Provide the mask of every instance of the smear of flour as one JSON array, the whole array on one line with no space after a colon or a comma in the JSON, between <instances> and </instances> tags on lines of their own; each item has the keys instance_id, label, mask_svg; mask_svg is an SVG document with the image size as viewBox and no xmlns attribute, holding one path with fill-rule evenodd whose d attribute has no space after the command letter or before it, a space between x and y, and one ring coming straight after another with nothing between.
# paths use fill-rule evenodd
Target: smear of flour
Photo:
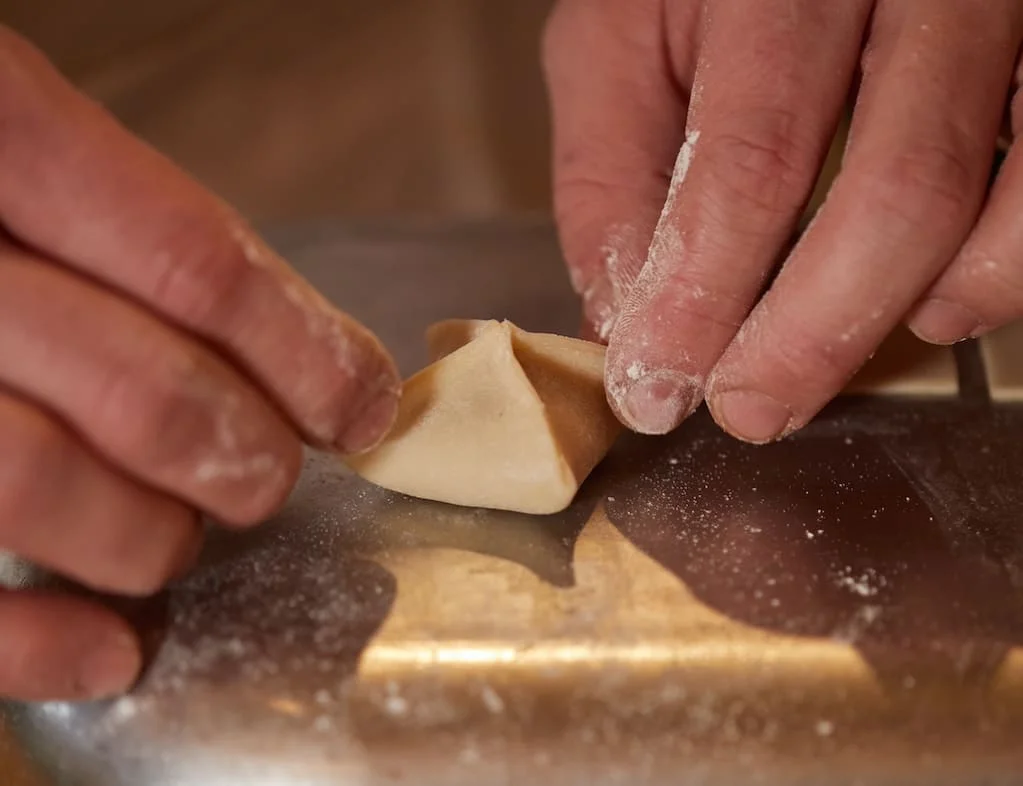
<instances>
[{"instance_id":1,"label":"smear of flour","mask_svg":"<svg viewBox=\"0 0 1023 786\"><path fill-rule=\"evenodd\" d=\"M587 306L599 337L605 341L609 339L628 296L644 271L667 260L676 259L682 252L681 236L672 220L675 205L692 163L700 133L696 131L689 131L677 155L665 201L650 244L646 260L639 258L641 244L635 227L628 224L614 225L608 229L605 241L601 248L604 275L589 283L579 280L579 271L573 271L573 284Z\"/></svg>"},{"instance_id":2,"label":"smear of flour","mask_svg":"<svg viewBox=\"0 0 1023 786\"><path fill-rule=\"evenodd\" d=\"M685 140L678 154L667 194L650 246L647 262L643 270L643 286L651 292L657 291L663 286L668 271L684 253L684 241L677 224L675 213L678 200L694 159L700 135L699 131L694 130L687 133Z\"/></svg>"},{"instance_id":3,"label":"smear of flour","mask_svg":"<svg viewBox=\"0 0 1023 786\"><path fill-rule=\"evenodd\" d=\"M251 447L263 441L242 409L240 398L234 393L223 393L203 378L194 376L186 392L196 404L212 416L212 444L196 463L194 477L197 482L239 481L260 477L262 486L270 496L279 493L279 487L285 483L285 468L274 454L262 451L254 452Z\"/></svg>"},{"instance_id":4,"label":"smear of flour","mask_svg":"<svg viewBox=\"0 0 1023 786\"><path fill-rule=\"evenodd\" d=\"M247 459L236 459L228 461L218 458L208 458L197 465L195 472L195 479L203 484L220 480L241 480L258 475L268 475L279 469L276 458L272 454L262 453Z\"/></svg>"},{"instance_id":5,"label":"smear of flour","mask_svg":"<svg viewBox=\"0 0 1023 786\"><path fill-rule=\"evenodd\" d=\"M309 335L316 339L327 339L331 344L339 369L350 376L354 376L352 344L348 334L346 322L336 309L318 292L289 269L284 262L258 240L244 227L238 226L233 229L233 235L246 260L254 267L271 273L280 280L285 297L303 314Z\"/></svg>"},{"instance_id":6,"label":"smear of flour","mask_svg":"<svg viewBox=\"0 0 1023 786\"><path fill-rule=\"evenodd\" d=\"M637 290L646 296L643 300L662 290L670 271L685 253L684 240L677 224L675 212L678 200L694 159L700 135L699 130L690 130L677 156L666 198L651 241L647 260L636 283ZM635 383L652 376L660 375L684 379L685 383L680 388L679 396L702 389L703 378L635 362L630 355L627 367L620 367L626 360L620 360L609 368L608 394L621 412L625 398ZM636 334L631 338L636 348L653 345L653 333L659 329L656 319L634 324L631 314L623 312L621 318L625 323L634 325ZM666 408L685 409L690 403L680 401L666 403Z\"/></svg>"},{"instance_id":7,"label":"smear of flour","mask_svg":"<svg viewBox=\"0 0 1023 786\"><path fill-rule=\"evenodd\" d=\"M604 278L607 283L607 290L600 293L604 300L596 306L596 326L598 337L607 342L613 330L619 313L634 285L643 266L643 261L638 254L641 241L634 226L626 224L612 226L608 231L605 242L601 248Z\"/></svg>"},{"instance_id":8,"label":"smear of flour","mask_svg":"<svg viewBox=\"0 0 1023 786\"><path fill-rule=\"evenodd\" d=\"M336 308L314 288L299 277L295 272L244 225L238 224L232 228L232 235L247 262L258 269L267 271L280 281L284 295L303 317L309 337L325 341L330 348L336 368L347 378L367 390L382 392L386 390L396 395L400 392L399 383L385 364L379 364L380 368L369 369L362 367L360 360L370 356L367 346L378 342L374 336ZM306 422L307 428L322 442L333 442L336 429L336 413L328 413L319 421ZM365 378L367 371L376 371L377 377ZM299 374L295 376L299 382L307 375Z\"/></svg>"},{"instance_id":9,"label":"smear of flour","mask_svg":"<svg viewBox=\"0 0 1023 786\"><path fill-rule=\"evenodd\" d=\"M682 188L686 180L693 161L700 136L700 131L693 130L688 132L677 156L665 202L658 223L655 238L672 224L672 215Z\"/></svg>"}]
</instances>

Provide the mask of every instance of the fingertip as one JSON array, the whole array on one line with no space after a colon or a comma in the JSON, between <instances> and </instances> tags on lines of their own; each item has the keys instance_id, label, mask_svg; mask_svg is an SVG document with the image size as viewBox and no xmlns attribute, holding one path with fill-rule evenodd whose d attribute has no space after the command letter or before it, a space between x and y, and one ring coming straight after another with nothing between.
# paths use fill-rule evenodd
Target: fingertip
<instances>
[{"instance_id":1,"label":"fingertip","mask_svg":"<svg viewBox=\"0 0 1023 786\"><path fill-rule=\"evenodd\" d=\"M623 425L638 433L648 435L662 435L674 431L702 402L702 385L700 380L672 368L651 368L637 358L630 362L612 364L606 374L605 384L612 409Z\"/></svg>"},{"instance_id":2,"label":"fingertip","mask_svg":"<svg viewBox=\"0 0 1023 786\"><path fill-rule=\"evenodd\" d=\"M185 539L180 546L172 568L171 580L178 580L186 576L195 566L198 562L204 547L205 541L203 526L197 518L191 537Z\"/></svg>"},{"instance_id":3,"label":"fingertip","mask_svg":"<svg viewBox=\"0 0 1023 786\"><path fill-rule=\"evenodd\" d=\"M336 440L336 447L341 453L351 456L367 452L378 446L386 437L397 418L401 389L388 387L371 395L362 407L354 410L347 425Z\"/></svg>"},{"instance_id":4,"label":"fingertip","mask_svg":"<svg viewBox=\"0 0 1023 786\"><path fill-rule=\"evenodd\" d=\"M708 406L715 421L722 429L739 440L753 444L760 445L778 441L796 430L794 414L789 407L771 396L759 391L736 389L713 394L708 401Z\"/></svg>"},{"instance_id":5,"label":"fingertip","mask_svg":"<svg viewBox=\"0 0 1023 786\"><path fill-rule=\"evenodd\" d=\"M402 381L397 365L380 340L370 330L354 322L355 332L362 347L359 359L353 371L355 375L355 384L360 385L359 392L348 406L343 425L333 445L344 455L359 455L375 448L386 438L397 418L402 390Z\"/></svg>"},{"instance_id":6,"label":"fingertip","mask_svg":"<svg viewBox=\"0 0 1023 786\"><path fill-rule=\"evenodd\" d=\"M143 654L138 636L126 621L102 606L73 597L25 590L0 594L0 627L5 633L0 639L0 694L21 701L88 701L108 698L124 693L134 685L143 667Z\"/></svg>"},{"instance_id":7,"label":"fingertip","mask_svg":"<svg viewBox=\"0 0 1023 786\"><path fill-rule=\"evenodd\" d=\"M90 652L84 656L79 669L78 684L84 697L93 700L108 699L127 692L134 684L138 677L142 667L142 657L141 648L137 636L124 624L121 629L116 629L109 634Z\"/></svg>"},{"instance_id":8,"label":"fingertip","mask_svg":"<svg viewBox=\"0 0 1023 786\"><path fill-rule=\"evenodd\" d=\"M337 355L339 374L335 379L332 393L321 400L317 408L320 414L314 418L315 424L310 430L314 437L314 444L334 449L345 455L356 455L372 449L384 439L396 420L402 388L402 379L394 359L372 331L342 312L334 311L333 317L338 335L343 335Z\"/></svg>"},{"instance_id":9,"label":"fingertip","mask_svg":"<svg viewBox=\"0 0 1023 786\"><path fill-rule=\"evenodd\" d=\"M917 307L908 321L908 327L917 337L926 342L939 345L951 345L978 335L984 331L983 320L972 310L958 303L940 298L929 298Z\"/></svg>"}]
</instances>

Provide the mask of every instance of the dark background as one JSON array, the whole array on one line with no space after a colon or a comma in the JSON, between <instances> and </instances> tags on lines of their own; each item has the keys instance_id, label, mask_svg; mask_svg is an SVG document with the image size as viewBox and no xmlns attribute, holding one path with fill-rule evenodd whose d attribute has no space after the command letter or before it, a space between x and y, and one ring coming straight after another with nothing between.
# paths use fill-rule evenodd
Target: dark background
<instances>
[{"instance_id":1,"label":"dark background","mask_svg":"<svg viewBox=\"0 0 1023 786\"><path fill-rule=\"evenodd\" d=\"M552 0L165 0L0 0L0 20L40 45L72 81L111 109L122 121L256 221L270 223L306 218L395 216L492 217L549 211L548 119L538 55L540 31Z\"/></svg>"}]
</instances>

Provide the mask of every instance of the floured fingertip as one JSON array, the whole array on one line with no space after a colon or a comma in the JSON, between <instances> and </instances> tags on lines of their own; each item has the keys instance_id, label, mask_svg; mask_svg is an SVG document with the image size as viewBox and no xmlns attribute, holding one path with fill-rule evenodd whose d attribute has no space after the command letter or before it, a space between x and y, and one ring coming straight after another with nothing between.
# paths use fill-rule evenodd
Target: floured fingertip
<instances>
[{"instance_id":1,"label":"floured fingertip","mask_svg":"<svg viewBox=\"0 0 1023 786\"><path fill-rule=\"evenodd\" d=\"M702 402L702 381L673 369L652 369L636 359L624 367L624 374L618 368L608 375L606 382L609 403L620 421L634 432L650 435L666 434L678 427Z\"/></svg>"}]
</instances>

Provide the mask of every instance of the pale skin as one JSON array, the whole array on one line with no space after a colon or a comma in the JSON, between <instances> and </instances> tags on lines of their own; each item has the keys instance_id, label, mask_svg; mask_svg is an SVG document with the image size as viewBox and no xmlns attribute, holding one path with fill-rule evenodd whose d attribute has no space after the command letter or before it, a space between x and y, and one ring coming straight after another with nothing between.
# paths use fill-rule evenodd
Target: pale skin
<instances>
[{"instance_id":1,"label":"pale skin","mask_svg":"<svg viewBox=\"0 0 1023 786\"><path fill-rule=\"evenodd\" d=\"M554 115L555 201L561 240L575 286L583 297L588 331L609 341L606 380L610 401L626 425L645 433L668 433L705 400L716 421L731 434L754 443L770 442L800 429L835 395L896 325L904 321L923 339L941 344L981 335L1023 315L1023 147L1012 146L989 199L984 197L1000 128L1023 130L1023 105L1017 91L1023 35L1023 3L1006 0L560 0L546 31L545 62ZM790 253L785 252L848 97L858 87L844 166L814 224ZM660 220L674 167L677 184Z\"/></svg>"},{"instance_id":2,"label":"pale skin","mask_svg":"<svg viewBox=\"0 0 1023 786\"><path fill-rule=\"evenodd\" d=\"M548 25L544 50L555 121L554 160L558 230L574 284L583 297L587 332L609 341L606 385L612 405L628 427L653 434L673 430L703 399L726 431L753 442L772 441L807 423L900 320L928 340L947 343L987 331L1023 315L1023 154L1013 147L989 199L984 192L998 132L1007 110L1013 132L1023 128L1023 105L1013 100L1023 28L1023 3L1007 0L561 0ZM324 302L222 204L68 86L38 52L9 32L0 32L0 425L0 546L98 590L128 595L151 593L188 568L200 546L202 513L228 526L252 526L278 508L296 479L302 441L351 454L377 443L394 420L399 382L392 360L369 332ZM96 605L63 596L0 590L0 696L81 699L113 695L131 686L141 666L138 641L126 622ZM848 157L825 208L762 295L794 228L853 82L860 82Z\"/></svg>"},{"instance_id":3,"label":"pale skin","mask_svg":"<svg viewBox=\"0 0 1023 786\"><path fill-rule=\"evenodd\" d=\"M246 527L262 521L282 503L300 472L302 441L346 453L361 452L381 439L395 417L400 380L391 358L369 331L328 305L226 207L76 92L27 43L0 29L0 414L0 547L99 591L128 595L150 595L189 567L201 546L200 514L207 514L225 526ZM0 589L0 695L26 699L87 699L113 695L129 687L140 669L139 641L126 622L97 605L62 595Z\"/></svg>"}]
</instances>

